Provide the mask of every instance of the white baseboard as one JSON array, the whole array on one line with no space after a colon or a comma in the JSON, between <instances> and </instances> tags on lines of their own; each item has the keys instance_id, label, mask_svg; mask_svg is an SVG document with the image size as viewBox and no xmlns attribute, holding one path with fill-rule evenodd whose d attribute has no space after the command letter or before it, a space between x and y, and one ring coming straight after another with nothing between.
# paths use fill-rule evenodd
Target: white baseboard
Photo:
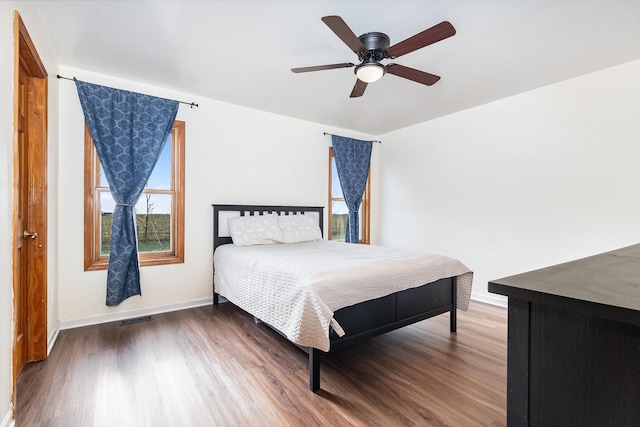
<instances>
[{"instance_id":1,"label":"white baseboard","mask_svg":"<svg viewBox=\"0 0 640 427\"><path fill-rule=\"evenodd\" d=\"M57 327L51 334L49 341L48 351L49 353L60 331L63 330L117 321L156 314L198 307L212 304L212 297L202 299L155 307L131 310L122 312L69 320L59 322ZM507 308L507 299L506 297L472 293L471 299L477 301ZM224 298L220 296L220 303L227 302Z\"/></svg>"},{"instance_id":2,"label":"white baseboard","mask_svg":"<svg viewBox=\"0 0 640 427\"><path fill-rule=\"evenodd\" d=\"M507 297L501 296L495 295L497 296L483 294L471 293L471 299L477 301L506 308L508 307L508 301Z\"/></svg>"},{"instance_id":3,"label":"white baseboard","mask_svg":"<svg viewBox=\"0 0 640 427\"><path fill-rule=\"evenodd\" d=\"M184 302L162 306L124 311L115 313L83 318L68 320L59 322L59 330L63 330L111 322L169 312L198 307L212 304L214 298L210 297L202 299Z\"/></svg>"},{"instance_id":4,"label":"white baseboard","mask_svg":"<svg viewBox=\"0 0 640 427\"><path fill-rule=\"evenodd\" d=\"M0 425L0 427L14 427L15 425L15 421L12 417L12 411L10 410L6 415L4 418L4 419Z\"/></svg>"},{"instance_id":5,"label":"white baseboard","mask_svg":"<svg viewBox=\"0 0 640 427\"><path fill-rule=\"evenodd\" d=\"M52 349L59 334L60 330L60 322L57 322L55 327L53 331L51 333L48 339L47 352L47 356L50 355Z\"/></svg>"}]
</instances>

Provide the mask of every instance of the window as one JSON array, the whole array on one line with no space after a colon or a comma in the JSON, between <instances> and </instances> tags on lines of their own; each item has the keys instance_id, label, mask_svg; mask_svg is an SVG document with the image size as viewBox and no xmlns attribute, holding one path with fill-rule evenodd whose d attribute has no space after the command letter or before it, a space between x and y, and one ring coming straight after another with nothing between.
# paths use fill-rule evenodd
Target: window
<instances>
[{"instance_id":1,"label":"window","mask_svg":"<svg viewBox=\"0 0 640 427\"><path fill-rule=\"evenodd\" d=\"M337 173L333 148L329 147L329 213L329 229L328 240L344 241L346 233L346 224L348 215L348 211ZM370 178L371 172L369 168L369 174L362 202L359 211L360 235L359 239L361 244L370 244Z\"/></svg>"},{"instance_id":2,"label":"window","mask_svg":"<svg viewBox=\"0 0 640 427\"><path fill-rule=\"evenodd\" d=\"M140 266L176 263L184 262L184 193L185 149L185 122L175 121L158 161L142 194L135 207ZM112 197L88 129L85 125L85 195L84 218L85 223L84 260L85 271L107 269L110 247L112 214L115 203Z\"/></svg>"}]
</instances>

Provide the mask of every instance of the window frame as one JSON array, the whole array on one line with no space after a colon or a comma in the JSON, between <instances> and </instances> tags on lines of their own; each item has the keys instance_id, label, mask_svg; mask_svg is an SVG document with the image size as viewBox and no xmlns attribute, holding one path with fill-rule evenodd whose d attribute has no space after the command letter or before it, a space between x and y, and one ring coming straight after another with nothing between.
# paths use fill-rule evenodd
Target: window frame
<instances>
[{"instance_id":1,"label":"window frame","mask_svg":"<svg viewBox=\"0 0 640 427\"><path fill-rule=\"evenodd\" d=\"M362 244L370 244L370 212L371 190L371 167L369 167L366 187L363 196L362 203L360 208L361 214L360 229L361 227L359 243ZM332 162L333 158L335 157L333 147L329 146L328 177L328 231L327 240L331 240L332 234L332 202L337 201L344 202L344 197L333 197L332 192L332 175L333 177Z\"/></svg>"},{"instance_id":2,"label":"window frame","mask_svg":"<svg viewBox=\"0 0 640 427\"><path fill-rule=\"evenodd\" d=\"M185 147L185 121L175 120L171 131L172 139L172 172L171 183L172 189L162 191L163 194L170 194L173 198L172 202L171 223L172 229L171 250L163 252L157 252L139 253L140 266L163 265L167 264L184 263L184 241ZM101 255L101 229L100 193L105 191L100 185L100 162L88 128L85 123L84 138L84 271L104 270L108 269L109 255ZM157 190L149 191L145 189L142 193L161 193Z\"/></svg>"}]
</instances>

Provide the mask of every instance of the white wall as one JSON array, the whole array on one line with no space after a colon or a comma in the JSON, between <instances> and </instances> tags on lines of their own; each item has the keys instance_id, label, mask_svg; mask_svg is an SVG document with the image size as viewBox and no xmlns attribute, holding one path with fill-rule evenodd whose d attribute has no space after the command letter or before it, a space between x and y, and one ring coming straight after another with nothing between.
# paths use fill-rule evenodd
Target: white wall
<instances>
[{"instance_id":1,"label":"white wall","mask_svg":"<svg viewBox=\"0 0 640 427\"><path fill-rule=\"evenodd\" d=\"M84 121L74 83L66 80L60 82L60 151L65 154L60 156L60 228L59 261L60 270L59 315L63 328L135 315L136 313L208 303L212 296L212 203L296 204L327 206L328 158L329 137L323 135L323 131L341 133L339 129L332 129L317 124L289 118L160 88L67 67L61 67L61 74L90 82L199 104L199 109L181 105L176 119L186 121L186 179L185 263L141 268L142 296L132 297L116 307L105 307L106 271L83 272L83 131Z\"/></svg>"},{"instance_id":2,"label":"white wall","mask_svg":"<svg viewBox=\"0 0 640 427\"><path fill-rule=\"evenodd\" d=\"M33 3L21 1L2 1L0 5L0 65L0 94L0 175L0 262L0 425L9 425L11 421L11 362L13 334L12 327L12 303L13 299L12 276L12 250L13 180L13 110L14 90L13 86L14 40L13 32L14 10L18 10L45 66L49 75L48 148L48 188L49 192L48 229L48 284L50 292L48 298L48 336L54 334L57 326L57 144L57 104L58 94L54 76L57 72L57 60L40 18L39 14Z\"/></svg>"},{"instance_id":3,"label":"white wall","mask_svg":"<svg viewBox=\"0 0 640 427\"><path fill-rule=\"evenodd\" d=\"M473 292L477 298L497 297L487 292L487 281L633 244L640 242L640 60L624 64L383 135L380 156L380 185L376 194L379 226L376 243L446 254L461 260L475 271Z\"/></svg>"}]
</instances>

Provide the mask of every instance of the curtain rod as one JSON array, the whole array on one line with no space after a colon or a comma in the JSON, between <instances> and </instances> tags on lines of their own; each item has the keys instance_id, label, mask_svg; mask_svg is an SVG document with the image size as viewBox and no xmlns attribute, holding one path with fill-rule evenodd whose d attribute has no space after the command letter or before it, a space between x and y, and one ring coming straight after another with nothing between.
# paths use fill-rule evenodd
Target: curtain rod
<instances>
[{"instance_id":1,"label":"curtain rod","mask_svg":"<svg viewBox=\"0 0 640 427\"><path fill-rule=\"evenodd\" d=\"M182 104L188 105L192 108L195 107L199 107L199 105L193 102L190 103L181 101L176 101ZM76 77L70 78L62 76L58 74L57 77L58 79L62 79L74 81L78 81Z\"/></svg>"},{"instance_id":2,"label":"curtain rod","mask_svg":"<svg viewBox=\"0 0 640 427\"><path fill-rule=\"evenodd\" d=\"M330 133L324 132L323 131L324 135L336 136L338 136ZM381 145L382 141L378 140L372 140L374 141L370 141L374 143L380 143Z\"/></svg>"}]
</instances>

